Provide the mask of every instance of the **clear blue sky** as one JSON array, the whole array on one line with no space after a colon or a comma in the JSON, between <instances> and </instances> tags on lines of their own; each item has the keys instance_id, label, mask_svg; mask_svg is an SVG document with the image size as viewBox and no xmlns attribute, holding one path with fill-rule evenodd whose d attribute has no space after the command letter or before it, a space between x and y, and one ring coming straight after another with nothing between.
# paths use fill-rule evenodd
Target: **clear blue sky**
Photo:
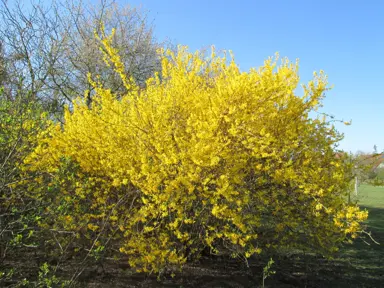
<instances>
[{"instance_id":1,"label":"clear blue sky","mask_svg":"<svg viewBox=\"0 0 384 288\"><path fill-rule=\"evenodd\" d=\"M322 110L343 120L352 120L352 126L337 125L338 129L346 134L340 146L343 150L355 152L359 150L371 152L375 144L381 152L384 148L384 1L353 1L328 0L320 1L303 0L253 1L203 1L199 0L189 1L152 0L132 1L119 0L119 3L139 6L148 11L148 19L154 24L156 38L161 41L167 39L176 44L188 45L192 51L214 45L219 49L232 50L242 70L247 70L251 67L260 66L268 56L273 56L276 51L292 60L300 58L300 75L303 83L311 78L313 71L324 70L329 78L329 82L334 85L334 89L329 91Z\"/></svg>"}]
</instances>

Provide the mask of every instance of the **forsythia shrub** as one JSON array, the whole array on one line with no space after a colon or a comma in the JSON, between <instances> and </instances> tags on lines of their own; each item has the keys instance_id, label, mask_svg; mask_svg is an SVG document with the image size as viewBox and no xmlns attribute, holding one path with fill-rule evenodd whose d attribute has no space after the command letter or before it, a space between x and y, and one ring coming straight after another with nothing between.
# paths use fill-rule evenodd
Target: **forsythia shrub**
<instances>
[{"instance_id":1,"label":"forsythia shrub","mask_svg":"<svg viewBox=\"0 0 384 288\"><path fill-rule=\"evenodd\" d=\"M11 259L12 264L15 264L14 270L18 270L17 262L13 259L19 259L22 254L29 248L35 248L37 239L38 229L37 221L42 214L42 203L32 197L27 185L23 185L24 180L23 173L20 169L24 160L34 149L38 143L38 133L45 128L47 124L47 113L43 112L42 106L38 102L30 93L23 91L17 91L12 95L3 93L3 88L0 86L0 268L6 262ZM2 286L1 280L5 280L0 277L0 286Z\"/></svg>"},{"instance_id":2,"label":"forsythia shrub","mask_svg":"<svg viewBox=\"0 0 384 288\"><path fill-rule=\"evenodd\" d=\"M129 92L119 99L97 81L92 81L96 91L90 108L84 99L77 99L66 112L64 126L52 125L41 139L40 145L26 162L26 170L43 172L37 194L52 198L51 217L46 224L77 233L78 237L89 238L96 247L112 239L118 244L120 252L129 256L129 263L140 271L158 271L171 266L180 266L208 247L215 253L229 253L233 256L249 257L269 247L296 247L307 248L325 254L336 250L339 243L359 232L361 222L367 218L367 212L346 204L346 193L349 188L350 168L342 157L336 157L335 146L342 137L326 120L309 118L309 113L319 107L327 89L327 81L322 72L314 75L314 79L304 86L304 96L295 95L299 80L298 65L283 59L279 66L276 59L269 59L258 69L242 72L232 58L220 57L213 51L209 58L199 52L191 53L184 47L179 47L177 53L162 50L162 71L147 81L145 89L140 89L126 76L116 50L111 46L112 36L102 35L100 40L107 61L120 74Z\"/></svg>"}]
</instances>

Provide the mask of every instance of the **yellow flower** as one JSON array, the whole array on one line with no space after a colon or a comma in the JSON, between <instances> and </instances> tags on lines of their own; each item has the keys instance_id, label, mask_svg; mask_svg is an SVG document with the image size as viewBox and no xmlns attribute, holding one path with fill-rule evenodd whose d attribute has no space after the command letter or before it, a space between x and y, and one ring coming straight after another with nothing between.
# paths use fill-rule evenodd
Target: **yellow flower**
<instances>
[{"instance_id":1,"label":"yellow flower","mask_svg":"<svg viewBox=\"0 0 384 288\"><path fill-rule=\"evenodd\" d=\"M181 265L186 261L184 246L188 242L197 251L208 245L212 251L226 249L248 257L263 250L251 246L257 237L263 247L284 247L303 242L322 251L333 251L344 235L355 235L361 222L367 218L367 212L345 204L345 193L349 188L350 165L335 156L334 146L340 138L336 130L325 121L310 118L311 112L319 107L328 87L326 76L320 71L303 89L303 97L295 94L299 82L298 65L283 58L279 65L277 57L268 59L262 67L244 72L227 56L220 57L212 50L212 59L200 52L190 53L186 47L180 46L177 51L160 51L161 71L146 82L145 88L139 88L124 72L124 66L113 43L113 35L105 35L103 28L99 39L106 63L120 76L128 92L124 95L116 95L103 87L96 75L90 75L89 80L95 91L92 108L88 107L86 99L76 99L71 110L67 108L64 115L64 126L54 125L42 136L36 149L26 160L29 172L39 171L46 176L30 184L45 186L36 192L36 197L47 197L46 187L57 187L57 193L50 193L48 197L56 197L48 211L68 209L72 215L51 219L55 226L69 226L79 234L85 225L92 231L99 231L103 227L119 228L121 233L103 235L114 238L121 252L128 255L130 265L141 271L162 271L166 266Z\"/></svg>"}]
</instances>

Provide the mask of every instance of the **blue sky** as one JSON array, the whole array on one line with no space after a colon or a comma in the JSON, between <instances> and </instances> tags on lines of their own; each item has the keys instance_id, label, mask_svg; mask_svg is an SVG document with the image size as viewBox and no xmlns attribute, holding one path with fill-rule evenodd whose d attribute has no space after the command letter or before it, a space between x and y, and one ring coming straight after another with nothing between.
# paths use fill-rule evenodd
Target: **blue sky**
<instances>
[{"instance_id":1,"label":"blue sky","mask_svg":"<svg viewBox=\"0 0 384 288\"><path fill-rule=\"evenodd\" d=\"M329 78L329 82L334 85L334 89L328 92L322 111L333 115L342 120L352 120L352 126L337 125L338 129L345 134L345 138L341 143L340 148L354 152L358 150L371 152L375 144L381 152L384 147L384 1L329 1L292 0L258 1L199 1L154 0L130 1L119 0L119 4L139 6L148 12L148 20L153 23L157 39L161 41L167 39L176 44L188 45L192 51L214 45L218 49L232 50L242 70L260 66L266 58L277 52L293 61L299 57L301 82L306 82L311 78L313 71L324 70Z\"/></svg>"}]
</instances>

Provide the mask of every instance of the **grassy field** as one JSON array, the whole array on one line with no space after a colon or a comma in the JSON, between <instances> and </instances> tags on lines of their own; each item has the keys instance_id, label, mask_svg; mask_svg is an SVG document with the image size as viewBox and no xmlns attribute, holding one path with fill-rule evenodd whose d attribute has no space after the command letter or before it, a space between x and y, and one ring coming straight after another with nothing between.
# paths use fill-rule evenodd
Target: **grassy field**
<instances>
[{"instance_id":1,"label":"grassy field","mask_svg":"<svg viewBox=\"0 0 384 288\"><path fill-rule=\"evenodd\" d=\"M367 222L368 227L372 230L376 237L381 237L381 244L382 248L384 248L384 240L382 237L384 237L384 186L375 187L368 185L360 185L357 197L354 197L359 205L368 209L370 213L369 218ZM384 254L383 257L383 268L384 266Z\"/></svg>"},{"instance_id":2,"label":"grassy field","mask_svg":"<svg viewBox=\"0 0 384 288\"><path fill-rule=\"evenodd\" d=\"M384 287L384 186L375 187L370 185L362 184L359 187L357 196L353 195L352 200L357 202L361 206L369 211L369 217L366 223L366 231L370 232L374 240L380 244L376 244L369 237L365 237L365 241L361 239L356 240L353 244L344 248L341 252L339 258L333 261L336 266L340 266L341 270L335 269L332 272L335 277L339 271L345 272L341 279L330 279L329 287Z\"/></svg>"},{"instance_id":3,"label":"grassy field","mask_svg":"<svg viewBox=\"0 0 384 288\"><path fill-rule=\"evenodd\" d=\"M351 198L357 201L359 205L373 208L384 209L384 186L373 186L365 184L361 184L358 189L358 193L357 197L355 196Z\"/></svg>"}]
</instances>

